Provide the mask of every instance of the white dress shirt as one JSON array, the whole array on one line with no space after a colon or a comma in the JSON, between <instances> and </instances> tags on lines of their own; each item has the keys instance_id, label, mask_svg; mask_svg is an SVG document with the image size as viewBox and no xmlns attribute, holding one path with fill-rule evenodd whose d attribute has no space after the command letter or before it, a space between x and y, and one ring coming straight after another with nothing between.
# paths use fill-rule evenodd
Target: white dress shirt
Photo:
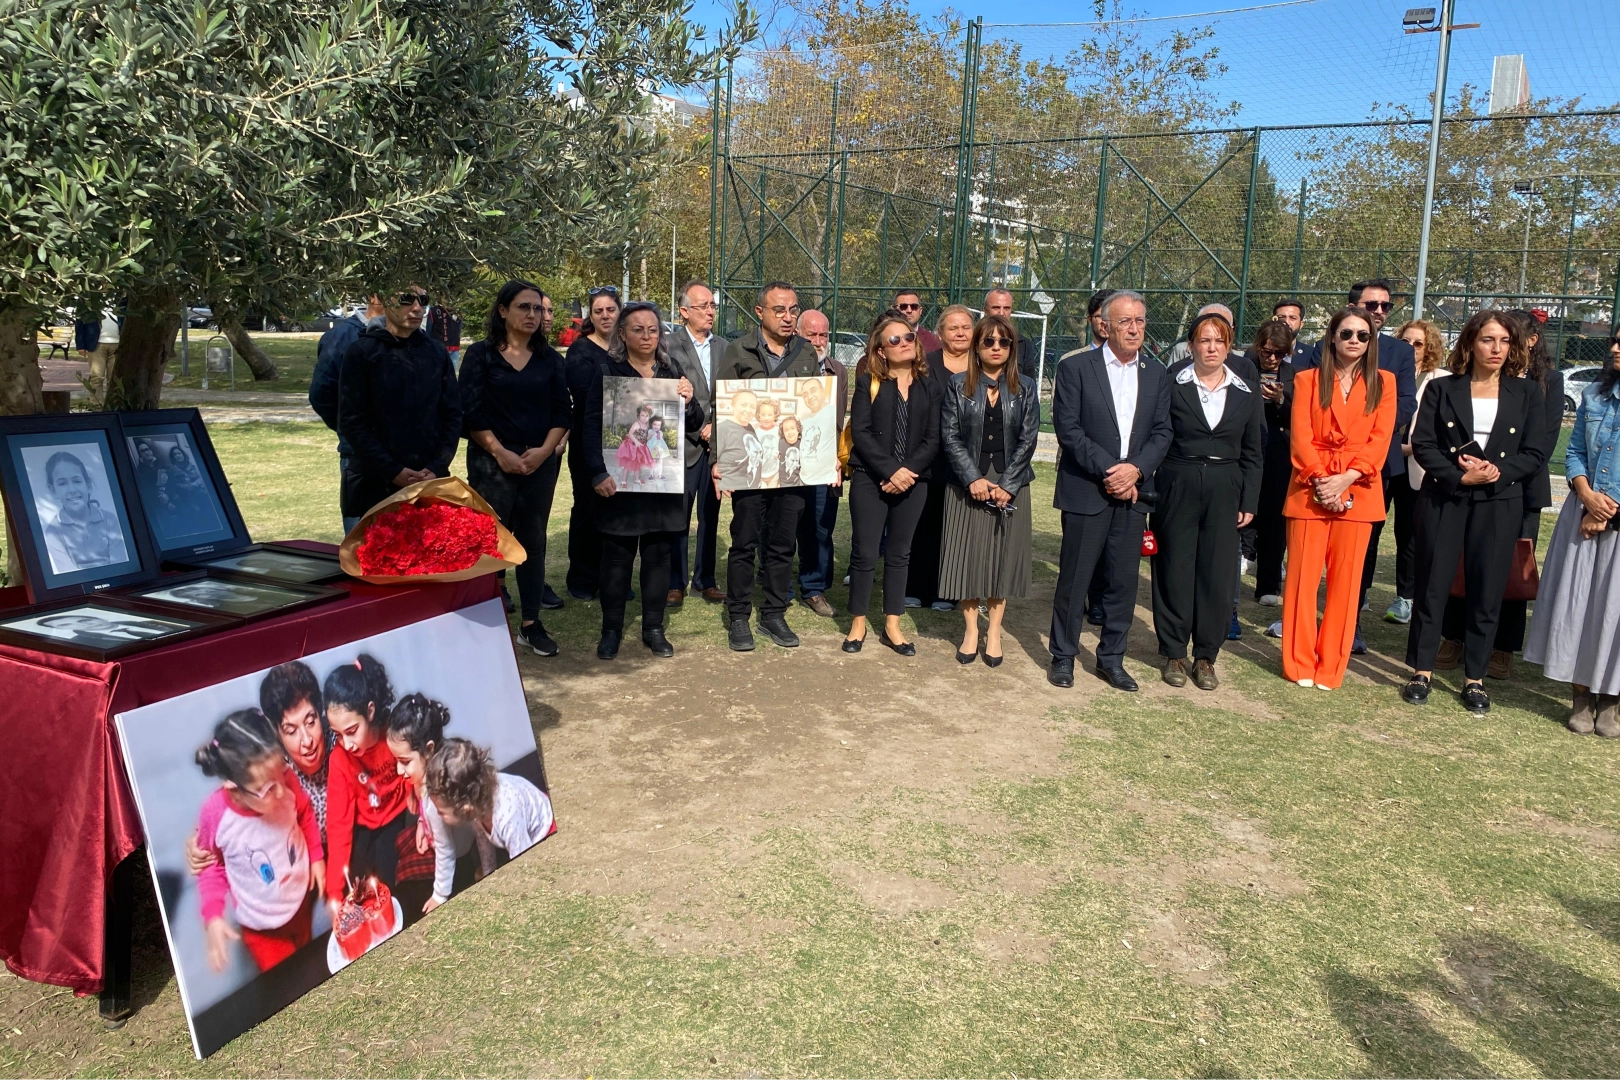
<instances>
[{"instance_id":1,"label":"white dress shirt","mask_svg":"<svg viewBox=\"0 0 1620 1080\"><path fill-rule=\"evenodd\" d=\"M1190 364L1178 373L1176 380L1179 384L1196 383L1196 389L1199 394L1201 407L1209 428L1213 431L1223 418L1228 388L1235 385L1241 390L1248 391L1247 385L1232 372L1230 368L1223 365L1221 380L1215 389L1211 390L1197 378L1194 365Z\"/></svg>"},{"instance_id":2,"label":"white dress shirt","mask_svg":"<svg viewBox=\"0 0 1620 1080\"><path fill-rule=\"evenodd\" d=\"M1102 348L1103 361L1110 385L1120 437L1119 456L1121 460L1127 458L1139 391L1139 368L1141 353L1129 363L1122 362L1105 342Z\"/></svg>"},{"instance_id":3,"label":"white dress shirt","mask_svg":"<svg viewBox=\"0 0 1620 1080\"><path fill-rule=\"evenodd\" d=\"M687 332L703 372L706 383L712 387L713 383L711 360L712 344L714 335L711 331L700 343L688 327Z\"/></svg>"}]
</instances>

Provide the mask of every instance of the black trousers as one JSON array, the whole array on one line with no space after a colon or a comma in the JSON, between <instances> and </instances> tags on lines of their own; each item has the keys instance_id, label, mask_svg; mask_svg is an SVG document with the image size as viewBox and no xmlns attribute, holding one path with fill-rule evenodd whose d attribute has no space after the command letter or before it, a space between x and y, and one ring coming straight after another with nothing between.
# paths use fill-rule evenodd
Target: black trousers
<instances>
[{"instance_id":1,"label":"black trousers","mask_svg":"<svg viewBox=\"0 0 1620 1080\"><path fill-rule=\"evenodd\" d=\"M522 622L532 622L538 618L544 582L548 525L560 469L560 460L554 455L534 472L526 475L503 472L493 456L471 444L467 452L468 483L490 504L503 524L510 530L527 553L527 560L515 570Z\"/></svg>"},{"instance_id":2,"label":"black trousers","mask_svg":"<svg viewBox=\"0 0 1620 1080\"><path fill-rule=\"evenodd\" d=\"M654 532L633 536L599 534L601 546L599 577L600 581L603 631L623 631L632 569L639 548L641 557L640 578L643 632L663 626L670 583L672 551L681 533Z\"/></svg>"},{"instance_id":3,"label":"black trousers","mask_svg":"<svg viewBox=\"0 0 1620 1080\"><path fill-rule=\"evenodd\" d=\"M1160 548L1152 560L1152 591L1154 622L1160 653L1169 659L1185 659L1190 636L1195 659L1215 661L1226 638L1238 568L1239 538L1237 523L1241 493L1241 473L1235 461L1215 463L1165 462L1156 474L1157 508L1150 521Z\"/></svg>"},{"instance_id":4,"label":"black trousers","mask_svg":"<svg viewBox=\"0 0 1620 1080\"><path fill-rule=\"evenodd\" d=\"M596 594L600 586L601 547L599 534L596 527L598 496L595 492L579 445L571 439L567 457L573 492L573 503L570 515L568 541L569 564L566 576L567 591L585 594Z\"/></svg>"},{"instance_id":5,"label":"black trousers","mask_svg":"<svg viewBox=\"0 0 1620 1080\"><path fill-rule=\"evenodd\" d=\"M906 579L907 585L905 594L919 600L924 607L940 599L938 592L945 500L948 482L928 477L926 484L928 490L912 540L909 567ZM885 565L885 592L887 593L888 569Z\"/></svg>"},{"instance_id":6,"label":"black trousers","mask_svg":"<svg viewBox=\"0 0 1620 1080\"><path fill-rule=\"evenodd\" d=\"M920 478L906 493L896 495L883 492L877 481L863 470L854 470L850 480L849 507L852 535L850 570L849 612L853 616L868 615L880 543L887 527L887 542L882 554L884 569L883 598L884 615L904 615L913 542L928 500L929 481Z\"/></svg>"},{"instance_id":7,"label":"black trousers","mask_svg":"<svg viewBox=\"0 0 1620 1080\"><path fill-rule=\"evenodd\" d=\"M1256 532L1255 575L1256 580L1255 597L1282 595L1282 574L1287 534L1287 521L1283 513L1292 472L1291 461L1287 453L1273 454L1268 449L1262 479L1257 512L1253 525ZM1275 433L1272 439L1283 438L1286 447L1286 437Z\"/></svg>"},{"instance_id":8,"label":"black trousers","mask_svg":"<svg viewBox=\"0 0 1620 1080\"><path fill-rule=\"evenodd\" d=\"M1411 486L1404 468L1400 473L1383 475L1386 520L1392 518L1397 547L1396 568L1396 596L1412 599L1415 586L1414 514L1418 494ZM1373 522L1363 569L1360 600L1364 602L1374 580L1379 542L1386 521Z\"/></svg>"},{"instance_id":9,"label":"black trousers","mask_svg":"<svg viewBox=\"0 0 1620 1080\"><path fill-rule=\"evenodd\" d=\"M763 545L763 601L759 610L762 617L784 613L790 600L792 565L800 516L804 512L806 488L796 487L770 490L738 491L732 493L733 514L730 528L731 538L727 567L727 601L730 620L747 619L751 613L756 569L756 553Z\"/></svg>"},{"instance_id":10,"label":"black trousers","mask_svg":"<svg viewBox=\"0 0 1620 1080\"><path fill-rule=\"evenodd\" d=\"M1132 623L1140 575L1141 544L1147 516L1136 511L1133 504L1111 501L1107 509L1095 514L1061 513L1062 533L1059 575L1055 593L1049 648L1055 659L1076 657L1085 614L1084 595L1099 567L1103 568L1107 583L1100 598L1105 613L1097 654L1099 664L1119 664L1125 653L1129 629ZM1228 579L1228 617L1231 586Z\"/></svg>"},{"instance_id":11,"label":"black trousers","mask_svg":"<svg viewBox=\"0 0 1620 1080\"><path fill-rule=\"evenodd\" d=\"M1522 652L1528 619L1528 601L1503 599L1493 646L1497 650L1513 653ZM1442 622L1443 638L1460 642L1464 640L1466 632L1467 604L1464 598L1450 596L1447 602ZM1519 537L1530 539L1539 548L1540 510L1526 510L1523 515Z\"/></svg>"},{"instance_id":12,"label":"black trousers","mask_svg":"<svg viewBox=\"0 0 1620 1080\"><path fill-rule=\"evenodd\" d=\"M688 585L700 590L716 587L716 552L720 502L714 490L710 455L704 450L694 464L686 468L685 485L685 518L689 528L677 539L671 588L685 590ZM695 557L689 564L688 549L692 535L691 523L694 507L697 515Z\"/></svg>"},{"instance_id":13,"label":"black trousers","mask_svg":"<svg viewBox=\"0 0 1620 1080\"><path fill-rule=\"evenodd\" d=\"M1442 635L1443 615L1460 558L1463 564L1467 597L1464 642L1464 669L1467 679L1482 679L1486 674L1523 514L1522 497L1485 501L1435 499L1427 489L1418 494L1415 517L1415 593L1406 660L1414 670L1432 670Z\"/></svg>"}]
</instances>

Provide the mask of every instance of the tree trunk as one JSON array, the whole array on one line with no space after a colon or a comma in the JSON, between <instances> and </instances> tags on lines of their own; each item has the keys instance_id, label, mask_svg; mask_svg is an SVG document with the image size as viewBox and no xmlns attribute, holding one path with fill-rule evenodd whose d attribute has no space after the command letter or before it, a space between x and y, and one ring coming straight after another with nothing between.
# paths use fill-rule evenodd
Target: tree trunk
<instances>
[{"instance_id":1,"label":"tree trunk","mask_svg":"<svg viewBox=\"0 0 1620 1080\"><path fill-rule=\"evenodd\" d=\"M213 310L216 322L235 350L244 360L249 368L255 381L274 381L280 376L276 364L257 344L243 326L239 315L232 311L214 305Z\"/></svg>"},{"instance_id":2,"label":"tree trunk","mask_svg":"<svg viewBox=\"0 0 1620 1080\"><path fill-rule=\"evenodd\" d=\"M171 286L138 286L128 297L128 306L117 349L110 364L103 399L106 409L134 411L158 408L166 365L172 355L180 321L178 292Z\"/></svg>"},{"instance_id":3,"label":"tree trunk","mask_svg":"<svg viewBox=\"0 0 1620 1080\"><path fill-rule=\"evenodd\" d=\"M38 413L44 410L43 383L36 340L37 332L37 312L25 306L7 305L0 313L0 415L21 415Z\"/></svg>"}]
</instances>

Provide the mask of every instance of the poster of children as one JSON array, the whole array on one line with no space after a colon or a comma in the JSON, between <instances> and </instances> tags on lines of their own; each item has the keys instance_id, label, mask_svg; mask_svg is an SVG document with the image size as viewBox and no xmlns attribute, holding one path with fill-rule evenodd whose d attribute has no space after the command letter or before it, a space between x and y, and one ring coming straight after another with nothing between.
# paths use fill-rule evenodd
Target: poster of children
<instances>
[{"instance_id":1,"label":"poster of children","mask_svg":"<svg viewBox=\"0 0 1620 1080\"><path fill-rule=\"evenodd\" d=\"M838 433L836 425L835 378L823 377L734 380L720 380L716 386L715 443L722 491L728 491L829 484L836 478Z\"/></svg>"},{"instance_id":2,"label":"poster of children","mask_svg":"<svg viewBox=\"0 0 1620 1080\"><path fill-rule=\"evenodd\" d=\"M205 1057L555 831L555 825L502 604L492 600L123 713L116 720L145 835L161 913L196 1054Z\"/></svg>"},{"instance_id":3,"label":"poster of children","mask_svg":"<svg viewBox=\"0 0 1620 1080\"><path fill-rule=\"evenodd\" d=\"M678 393L678 380L606 376L603 380L603 459L620 491L671 494L683 493L685 473L683 455L685 405Z\"/></svg>"}]
</instances>

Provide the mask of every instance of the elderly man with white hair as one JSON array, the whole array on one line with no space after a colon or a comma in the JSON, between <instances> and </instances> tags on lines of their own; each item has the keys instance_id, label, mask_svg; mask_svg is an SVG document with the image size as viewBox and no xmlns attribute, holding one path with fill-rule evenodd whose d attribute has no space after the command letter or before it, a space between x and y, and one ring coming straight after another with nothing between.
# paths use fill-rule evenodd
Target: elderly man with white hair
<instances>
[{"instance_id":1,"label":"elderly man with white hair","mask_svg":"<svg viewBox=\"0 0 1620 1080\"><path fill-rule=\"evenodd\" d=\"M833 581L833 531L836 524L842 477L832 484L813 486L798 526L799 569L798 580L800 601L818 615L830 618L836 613L824 594ZM812 415L824 408L834 409L836 430L843 430L849 374L844 365L833 357L830 324L826 314L812 308L801 313L797 325L799 334L812 345L821 363L821 374L835 377L835 397L831 402L805 402Z\"/></svg>"}]
</instances>

